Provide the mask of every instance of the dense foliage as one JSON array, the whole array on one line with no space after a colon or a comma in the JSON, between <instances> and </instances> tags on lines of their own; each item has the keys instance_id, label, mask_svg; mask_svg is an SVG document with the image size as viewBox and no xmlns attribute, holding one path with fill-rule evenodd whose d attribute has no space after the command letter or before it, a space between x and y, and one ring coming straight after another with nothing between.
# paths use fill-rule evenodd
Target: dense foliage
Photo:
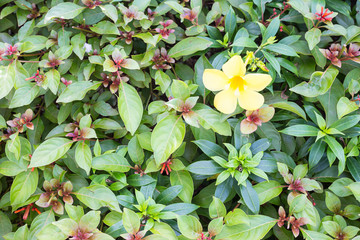
<instances>
[{"instance_id":1,"label":"dense foliage","mask_svg":"<svg viewBox=\"0 0 360 240\"><path fill-rule=\"evenodd\" d=\"M107 240L116 239L139 240L176 240L302 239L331 240L359 239L360 215L360 124L359 106L360 76L360 1L324 0L214 0L144 0L124 1L0 0L0 239L29 240Z\"/></svg>"}]
</instances>

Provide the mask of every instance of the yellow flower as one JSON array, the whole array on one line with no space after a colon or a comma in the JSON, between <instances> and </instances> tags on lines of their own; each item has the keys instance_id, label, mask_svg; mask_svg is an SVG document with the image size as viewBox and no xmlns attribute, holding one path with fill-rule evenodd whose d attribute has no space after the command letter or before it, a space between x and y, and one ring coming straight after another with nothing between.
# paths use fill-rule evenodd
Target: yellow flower
<instances>
[{"instance_id":1,"label":"yellow flower","mask_svg":"<svg viewBox=\"0 0 360 240\"><path fill-rule=\"evenodd\" d=\"M250 110L255 110L260 108L264 102L264 97L258 92L264 89L272 80L271 76L267 74L262 74L256 73L250 74L246 74L246 67L241 57L236 55L223 65L222 71L214 69L206 69L203 74L203 82L206 88L212 91L221 91L215 95L214 103L215 107L221 112L226 114L230 114L234 112L238 103L243 109Z\"/></svg>"}]
</instances>

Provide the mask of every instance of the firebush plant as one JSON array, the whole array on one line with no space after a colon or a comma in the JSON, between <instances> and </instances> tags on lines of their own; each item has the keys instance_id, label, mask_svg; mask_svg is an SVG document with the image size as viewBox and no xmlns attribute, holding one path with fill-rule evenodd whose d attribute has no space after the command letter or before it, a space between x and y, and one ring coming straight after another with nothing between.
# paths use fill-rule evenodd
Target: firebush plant
<instances>
[{"instance_id":1,"label":"firebush plant","mask_svg":"<svg viewBox=\"0 0 360 240\"><path fill-rule=\"evenodd\" d=\"M49 0L2 0L0 8L0 240L112 240L116 239L137 240L223 240L258 239L359 240L360 219L360 111L360 1L340 0L180 0L113 0Z\"/></svg>"}]
</instances>

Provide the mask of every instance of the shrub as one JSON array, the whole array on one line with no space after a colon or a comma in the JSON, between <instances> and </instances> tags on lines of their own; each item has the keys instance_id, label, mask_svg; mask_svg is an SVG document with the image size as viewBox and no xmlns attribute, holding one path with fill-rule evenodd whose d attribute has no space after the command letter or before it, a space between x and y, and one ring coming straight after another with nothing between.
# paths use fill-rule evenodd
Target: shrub
<instances>
[{"instance_id":1,"label":"shrub","mask_svg":"<svg viewBox=\"0 0 360 240\"><path fill-rule=\"evenodd\" d=\"M168 0L101 1L97 0L67 1L1 1L0 26L0 194L0 239L62 240L67 239L187 240L292 239L297 238L323 240L332 239L359 239L360 195L359 121L360 61L360 2L347 0L291 0L283 2L279 0L217 0L213 1L191 0L178 1Z\"/></svg>"}]
</instances>

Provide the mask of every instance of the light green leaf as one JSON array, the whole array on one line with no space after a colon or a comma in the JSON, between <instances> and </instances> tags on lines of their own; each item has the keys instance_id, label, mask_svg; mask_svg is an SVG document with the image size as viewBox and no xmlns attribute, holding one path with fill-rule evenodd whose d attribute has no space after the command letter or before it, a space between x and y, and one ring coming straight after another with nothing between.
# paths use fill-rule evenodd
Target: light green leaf
<instances>
[{"instance_id":1,"label":"light green leaf","mask_svg":"<svg viewBox=\"0 0 360 240\"><path fill-rule=\"evenodd\" d=\"M29 86L24 86L16 90L12 98L10 103L9 108L15 108L23 106L28 105L36 98L40 90L40 87L36 85L31 85Z\"/></svg>"},{"instance_id":2,"label":"light green leaf","mask_svg":"<svg viewBox=\"0 0 360 240\"><path fill-rule=\"evenodd\" d=\"M10 193L10 200L12 205L23 204L35 191L37 187L38 181L38 173L37 169L32 170L28 168L28 171L20 173L20 174L16 176L11 186Z\"/></svg>"},{"instance_id":3,"label":"light green leaf","mask_svg":"<svg viewBox=\"0 0 360 240\"><path fill-rule=\"evenodd\" d=\"M307 120L306 115L304 111L299 105L294 102L286 101L288 102L277 102L272 104L273 107L282 109L290 111L296 114L301 117L305 120Z\"/></svg>"},{"instance_id":4,"label":"light green leaf","mask_svg":"<svg viewBox=\"0 0 360 240\"><path fill-rule=\"evenodd\" d=\"M111 190L106 187L102 185L95 184L88 187L84 187L79 190L78 192L74 193L79 200L87 206L93 210L97 210L101 208L106 206L113 210L120 212L121 212L118 202L114 194Z\"/></svg>"},{"instance_id":5,"label":"light green leaf","mask_svg":"<svg viewBox=\"0 0 360 240\"><path fill-rule=\"evenodd\" d=\"M179 229L184 236L190 239L197 239L200 235L202 232L202 226L199 220L193 216L179 216L177 219Z\"/></svg>"},{"instance_id":6,"label":"light green leaf","mask_svg":"<svg viewBox=\"0 0 360 240\"><path fill-rule=\"evenodd\" d=\"M125 230L129 233L135 234L139 231L140 227L140 219L136 213L129 209L125 208L124 209L122 219Z\"/></svg>"},{"instance_id":7,"label":"light green leaf","mask_svg":"<svg viewBox=\"0 0 360 240\"><path fill-rule=\"evenodd\" d=\"M329 66L325 72L321 72L317 71L312 74L309 82L303 82L290 89L290 91L292 91L301 95L308 97L317 97L317 96L325 94L330 88L339 72L334 66Z\"/></svg>"},{"instance_id":8,"label":"light green leaf","mask_svg":"<svg viewBox=\"0 0 360 240\"><path fill-rule=\"evenodd\" d=\"M57 93L58 88L60 83L60 73L55 69L51 69L50 71L46 72L45 77L46 75L46 86L50 89L52 93L56 95Z\"/></svg>"},{"instance_id":9,"label":"light green leaf","mask_svg":"<svg viewBox=\"0 0 360 240\"><path fill-rule=\"evenodd\" d=\"M190 55L198 51L204 50L208 48L212 43L211 41L198 37L189 37L184 39L179 42L173 47L172 47L168 53L171 57L176 58L183 56ZM169 1L165 3L169 3L171 1Z\"/></svg>"},{"instance_id":10,"label":"light green leaf","mask_svg":"<svg viewBox=\"0 0 360 240\"><path fill-rule=\"evenodd\" d=\"M160 86L162 92L165 93L166 89L167 90L171 83L171 81L170 77L161 70L158 70L155 75L155 83Z\"/></svg>"},{"instance_id":11,"label":"light green leaf","mask_svg":"<svg viewBox=\"0 0 360 240\"><path fill-rule=\"evenodd\" d=\"M275 43L275 44L268 45L264 47L264 49L277 53L282 54L288 56L294 56L299 57L299 56L293 48L288 46L288 45L283 44L279 43Z\"/></svg>"},{"instance_id":12,"label":"light green leaf","mask_svg":"<svg viewBox=\"0 0 360 240\"><path fill-rule=\"evenodd\" d=\"M126 83L122 82L119 90L118 107L119 112L120 116L124 123L127 130L128 130L133 136L140 124L142 118L143 112L143 105L140 97L138 93L134 87Z\"/></svg>"},{"instance_id":13,"label":"light green leaf","mask_svg":"<svg viewBox=\"0 0 360 240\"><path fill-rule=\"evenodd\" d=\"M107 16L112 20L113 20L114 23L116 23L118 19L118 12L115 6L111 4L106 4L108 5L101 5L99 6L103 13Z\"/></svg>"},{"instance_id":14,"label":"light green leaf","mask_svg":"<svg viewBox=\"0 0 360 240\"><path fill-rule=\"evenodd\" d=\"M101 84L101 82L100 82L80 81L82 82L76 82L69 85L60 95L56 102L59 103L61 102L66 103L72 102L78 100L82 100L85 96L88 91L92 90L96 90Z\"/></svg>"},{"instance_id":15,"label":"light green leaf","mask_svg":"<svg viewBox=\"0 0 360 240\"><path fill-rule=\"evenodd\" d=\"M298 137L309 136L317 136L319 129L313 126L309 125L301 124L297 124L299 125L294 125L279 131L285 134Z\"/></svg>"},{"instance_id":16,"label":"light green leaf","mask_svg":"<svg viewBox=\"0 0 360 240\"><path fill-rule=\"evenodd\" d=\"M302 228L300 228L301 232L302 232L303 236L306 240L332 240L332 238L322 233L315 231L306 230Z\"/></svg>"},{"instance_id":17,"label":"light green leaf","mask_svg":"<svg viewBox=\"0 0 360 240\"><path fill-rule=\"evenodd\" d=\"M358 201L360 202L360 182L355 182L350 184L346 187L346 188L350 189L353 194L357 200Z\"/></svg>"},{"instance_id":18,"label":"light green leaf","mask_svg":"<svg viewBox=\"0 0 360 240\"><path fill-rule=\"evenodd\" d=\"M72 141L68 139L59 137L55 137L47 140L42 143L35 151L32 156L32 158L29 167L36 167L45 166L61 158L70 148L73 142L74 141Z\"/></svg>"},{"instance_id":19,"label":"light green leaf","mask_svg":"<svg viewBox=\"0 0 360 240\"><path fill-rule=\"evenodd\" d=\"M89 28L96 33L100 34L104 34L119 35L119 31L115 24L109 21L108 21L105 20L98 23L91 27Z\"/></svg>"},{"instance_id":20,"label":"light green leaf","mask_svg":"<svg viewBox=\"0 0 360 240\"><path fill-rule=\"evenodd\" d=\"M338 102L337 105L337 114L339 119L340 119L344 116L350 113L359 109L358 104L357 106L356 102L351 101L346 97L341 97Z\"/></svg>"},{"instance_id":21,"label":"light green leaf","mask_svg":"<svg viewBox=\"0 0 360 240\"><path fill-rule=\"evenodd\" d=\"M180 116L169 115L160 121L155 127L152 133L151 138L151 145L154 152L155 162L159 165L167 160L172 153L179 148L183 141L185 134L185 124Z\"/></svg>"},{"instance_id":22,"label":"light green leaf","mask_svg":"<svg viewBox=\"0 0 360 240\"><path fill-rule=\"evenodd\" d=\"M276 224L277 220L266 216L260 215L248 215L249 224L242 224L231 226L225 225L221 233L216 236L215 240L224 240L245 239L260 240L270 231L275 224Z\"/></svg>"},{"instance_id":23,"label":"light green leaf","mask_svg":"<svg viewBox=\"0 0 360 240\"><path fill-rule=\"evenodd\" d=\"M44 21L45 24L49 22L50 20L54 18L71 19L75 18L78 15L86 8L71 2L64 2L66 3L61 3L53 7L49 10L45 16Z\"/></svg>"},{"instance_id":24,"label":"light green leaf","mask_svg":"<svg viewBox=\"0 0 360 240\"><path fill-rule=\"evenodd\" d=\"M86 141L79 141L76 146L75 153L75 160L77 164L80 168L84 169L87 174L91 173L90 172L92 159L92 154L89 146L84 142Z\"/></svg>"},{"instance_id":25,"label":"light green leaf","mask_svg":"<svg viewBox=\"0 0 360 240\"><path fill-rule=\"evenodd\" d=\"M0 66L0 99L1 99L8 95L15 83L15 71L12 64L7 65L9 66Z\"/></svg>"},{"instance_id":26,"label":"light green leaf","mask_svg":"<svg viewBox=\"0 0 360 240\"><path fill-rule=\"evenodd\" d=\"M282 188L280 183L276 181L272 180L268 181L261 182L253 186L254 189L258 194L260 205L261 205L269 201L277 196L282 192Z\"/></svg>"},{"instance_id":27,"label":"light green leaf","mask_svg":"<svg viewBox=\"0 0 360 240\"><path fill-rule=\"evenodd\" d=\"M127 160L123 157L118 154L112 153L108 154L106 154L96 157L92 160L92 168L98 170L102 170L112 172L112 171L117 172L127 172L130 170L130 166Z\"/></svg>"},{"instance_id":28,"label":"light green leaf","mask_svg":"<svg viewBox=\"0 0 360 240\"><path fill-rule=\"evenodd\" d=\"M305 39L307 40L309 47L310 51L311 50L320 42L321 34L321 30L320 30L317 28L312 28L312 29L306 32L305 35Z\"/></svg>"},{"instance_id":29,"label":"light green leaf","mask_svg":"<svg viewBox=\"0 0 360 240\"><path fill-rule=\"evenodd\" d=\"M179 185L183 186L182 190L178 195L181 200L186 203L191 203L192 198L194 191L193 179L192 178L189 172L184 170L180 170L182 171L172 171L170 175L170 182L172 186Z\"/></svg>"}]
</instances>

